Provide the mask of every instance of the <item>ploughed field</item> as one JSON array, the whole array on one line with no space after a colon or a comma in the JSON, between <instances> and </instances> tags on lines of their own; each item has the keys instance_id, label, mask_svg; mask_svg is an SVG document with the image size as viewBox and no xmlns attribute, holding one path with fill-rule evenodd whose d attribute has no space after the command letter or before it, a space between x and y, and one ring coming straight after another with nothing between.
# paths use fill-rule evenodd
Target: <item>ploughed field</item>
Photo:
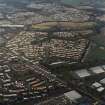
<instances>
[{"instance_id":1,"label":"ploughed field","mask_svg":"<svg viewBox=\"0 0 105 105\"><path fill-rule=\"evenodd\" d=\"M75 22L65 21L61 21L55 22L57 21L51 22L52 21L48 22L44 22L35 24L32 25L32 29L39 30L47 30L55 28L53 27L58 28L62 28L68 30L79 30L90 29L98 25L96 22Z\"/></svg>"}]
</instances>

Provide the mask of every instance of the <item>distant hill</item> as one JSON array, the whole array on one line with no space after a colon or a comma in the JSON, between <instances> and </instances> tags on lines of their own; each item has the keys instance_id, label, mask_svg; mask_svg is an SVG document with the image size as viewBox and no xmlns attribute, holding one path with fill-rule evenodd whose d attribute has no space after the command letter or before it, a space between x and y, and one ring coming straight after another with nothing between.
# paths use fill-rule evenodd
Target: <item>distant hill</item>
<instances>
[{"instance_id":1,"label":"distant hill","mask_svg":"<svg viewBox=\"0 0 105 105\"><path fill-rule=\"evenodd\" d=\"M77 6L78 5L91 5L97 7L103 7L104 6L105 8L105 0L61 0L62 2L63 3L69 5Z\"/></svg>"},{"instance_id":2,"label":"distant hill","mask_svg":"<svg viewBox=\"0 0 105 105\"><path fill-rule=\"evenodd\" d=\"M14 5L18 5L19 4L20 5L21 4L25 5L23 4L27 4L31 2L36 2L40 3L45 2L45 3L49 2L47 3L51 2L49 3L56 2L60 3L61 2L65 4L74 6L83 5L88 5L98 7L105 7L105 0L0 0L0 2L3 1L1 2L6 2Z\"/></svg>"},{"instance_id":3,"label":"distant hill","mask_svg":"<svg viewBox=\"0 0 105 105\"><path fill-rule=\"evenodd\" d=\"M79 4L84 3L85 0L61 0L62 2L69 5L69 4L72 5L81 5Z\"/></svg>"}]
</instances>

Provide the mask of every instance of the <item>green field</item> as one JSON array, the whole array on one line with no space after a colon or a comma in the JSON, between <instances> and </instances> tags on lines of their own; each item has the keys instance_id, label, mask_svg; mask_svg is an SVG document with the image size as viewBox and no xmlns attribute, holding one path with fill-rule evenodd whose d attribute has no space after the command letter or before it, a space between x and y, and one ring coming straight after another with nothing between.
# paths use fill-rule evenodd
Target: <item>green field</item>
<instances>
[{"instance_id":1,"label":"green field","mask_svg":"<svg viewBox=\"0 0 105 105\"><path fill-rule=\"evenodd\" d=\"M87 57L88 62L89 61L94 61L92 62L97 61L105 60L105 37L100 34L99 34L97 35L96 35L92 37L91 38L91 39L93 43L93 44L89 53Z\"/></svg>"},{"instance_id":2,"label":"green field","mask_svg":"<svg viewBox=\"0 0 105 105\"><path fill-rule=\"evenodd\" d=\"M96 47L92 49L91 50L88 56L88 61L96 61L105 60L105 49L101 49L100 47Z\"/></svg>"}]
</instances>

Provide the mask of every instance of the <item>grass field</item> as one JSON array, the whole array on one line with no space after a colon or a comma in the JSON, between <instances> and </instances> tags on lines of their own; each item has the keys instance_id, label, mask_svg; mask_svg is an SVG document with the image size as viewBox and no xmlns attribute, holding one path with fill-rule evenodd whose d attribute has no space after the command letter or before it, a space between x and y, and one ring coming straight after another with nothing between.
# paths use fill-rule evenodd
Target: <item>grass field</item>
<instances>
[{"instance_id":1,"label":"grass field","mask_svg":"<svg viewBox=\"0 0 105 105\"><path fill-rule=\"evenodd\" d=\"M91 41L92 39L93 43L92 47L87 57L88 62L89 61L94 61L92 62L96 61L105 60L105 39L102 35L98 34L99 35L96 35L92 37L91 36Z\"/></svg>"},{"instance_id":2,"label":"grass field","mask_svg":"<svg viewBox=\"0 0 105 105\"><path fill-rule=\"evenodd\" d=\"M98 46L95 47L92 49L91 50L89 54L88 55L88 59L87 57L88 61L94 61L105 60L105 49L103 49L100 47L96 47Z\"/></svg>"}]
</instances>

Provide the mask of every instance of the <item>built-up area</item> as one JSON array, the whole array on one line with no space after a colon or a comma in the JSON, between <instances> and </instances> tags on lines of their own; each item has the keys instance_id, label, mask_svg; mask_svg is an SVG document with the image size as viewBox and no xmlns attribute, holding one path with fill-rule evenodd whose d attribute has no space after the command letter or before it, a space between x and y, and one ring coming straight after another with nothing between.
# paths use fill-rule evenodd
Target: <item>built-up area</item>
<instances>
[{"instance_id":1,"label":"built-up area","mask_svg":"<svg viewBox=\"0 0 105 105\"><path fill-rule=\"evenodd\" d=\"M76 8L61 4L57 0L55 3L42 1L36 1L38 0L25 3L21 4L18 2L14 5L10 3L11 2L6 3L2 1L0 4L0 64L0 104L11 105L54 105L105 105L105 93L104 95L105 89L105 65L95 67L85 68L78 70L73 70L69 72L71 76L71 80L66 81L60 78L49 69L45 65L53 66L66 63L71 64L84 62L91 48L91 42L89 37L95 34L98 27L99 27L97 22L92 16L93 10L90 11L79 8Z\"/></svg>"}]
</instances>

